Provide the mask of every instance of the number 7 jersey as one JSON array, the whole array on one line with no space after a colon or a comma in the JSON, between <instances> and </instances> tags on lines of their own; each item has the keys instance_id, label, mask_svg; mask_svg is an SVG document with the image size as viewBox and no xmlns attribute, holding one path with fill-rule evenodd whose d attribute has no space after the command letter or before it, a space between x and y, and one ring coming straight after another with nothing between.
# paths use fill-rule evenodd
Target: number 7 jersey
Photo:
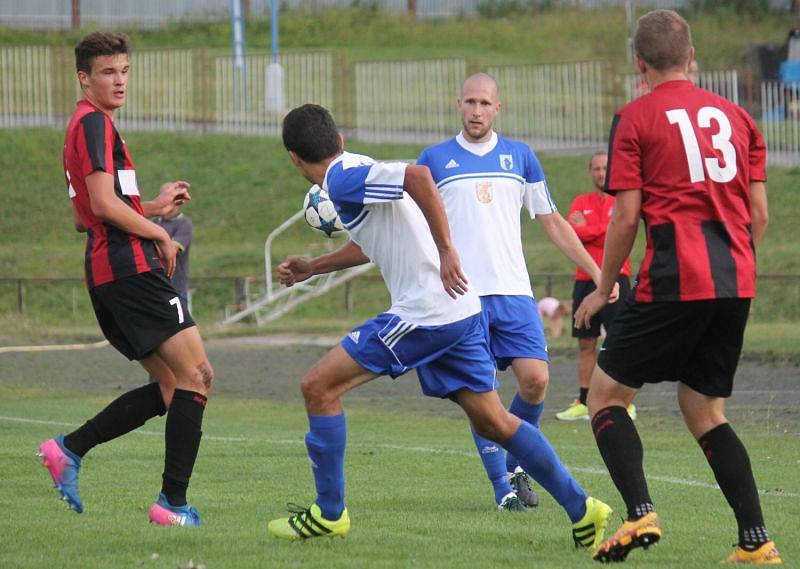
<instances>
[{"instance_id":1,"label":"number 7 jersey","mask_svg":"<svg viewBox=\"0 0 800 569\"><path fill-rule=\"evenodd\" d=\"M697 87L687 80L663 82L650 93L622 107L614 118L610 135L606 191L612 194L627 190L642 190L642 214L646 227L647 247L638 277L635 299L640 302L665 301L687 301L720 298L751 298L755 296L755 252L752 238L749 188L751 182L766 181L766 149L761 135L751 117L739 106L715 94Z\"/></svg>"}]
</instances>

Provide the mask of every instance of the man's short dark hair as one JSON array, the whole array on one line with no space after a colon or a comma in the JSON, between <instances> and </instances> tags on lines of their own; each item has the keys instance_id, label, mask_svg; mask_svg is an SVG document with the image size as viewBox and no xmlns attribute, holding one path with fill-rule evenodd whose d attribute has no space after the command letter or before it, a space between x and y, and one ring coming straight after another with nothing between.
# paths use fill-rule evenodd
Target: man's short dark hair
<instances>
[{"instance_id":1,"label":"man's short dark hair","mask_svg":"<svg viewBox=\"0 0 800 569\"><path fill-rule=\"evenodd\" d=\"M75 48L75 61L77 71L82 71L88 74L91 73L92 65L96 57L129 53L129 43L126 35L120 33L106 32L93 32L84 37Z\"/></svg>"},{"instance_id":2,"label":"man's short dark hair","mask_svg":"<svg viewBox=\"0 0 800 569\"><path fill-rule=\"evenodd\" d=\"M335 156L341 151L341 142L338 129L332 116L324 107L313 104L305 104L290 111L283 120L282 134L283 144L287 150L295 152L299 158L308 163L314 164Z\"/></svg>"},{"instance_id":3,"label":"man's short dark hair","mask_svg":"<svg viewBox=\"0 0 800 569\"><path fill-rule=\"evenodd\" d=\"M639 18L634 39L634 49L641 59L650 66L659 71L665 71L687 65L692 47L692 39L689 25L684 18L674 11L661 9L652 11Z\"/></svg>"}]
</instances>

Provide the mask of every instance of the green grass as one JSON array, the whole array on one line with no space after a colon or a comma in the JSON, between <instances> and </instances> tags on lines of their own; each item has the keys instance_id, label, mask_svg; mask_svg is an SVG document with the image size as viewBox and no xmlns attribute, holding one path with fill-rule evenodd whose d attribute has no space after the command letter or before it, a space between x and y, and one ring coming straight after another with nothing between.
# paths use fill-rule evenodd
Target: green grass
<instances>
[{"instance_id":1,"label":"green grass","mask_svg":"<svg viewBox=\"0 0 800 569\"><path fill-rule=\"evenodd\" d=\"M195 530L171 530L146 524L146 512L159 485L162 437L133 435L95 449L84 463L81 484L87 512L80 516L66 510L31 453L37 444L68 424L77 424L109 398L34 387L0 387L0 415L57 422L44 425L1 420L0 441L4 481L0 494L3 566L19 569L56 565L60 568L127 567L174 568L190 561L228 569L251 567L495 567L500 566L593 567L587 553L571 547L568 520L553 500L546 496L537 510L516 516L494 512L490 489L472 447L464 420L455 415L411 414L395 407L388 415L358 401L348 411L347 501L354 525L346 540L292 544L276 541L265 533L265 521L283 514L285 501L307 502L313 498L313 484L303 443L306 421L301 405L219 397L211 401L204 428L205 436L189 496L205 517L205 526ZM735 523L721 494L708 487L714 480L694 442L671 421L649 416L640 420L648 472L661 480L651 480L652 493L666 527L665 540L652 552L634 554L630 560L677 568L710 567L725 555L735 538ZM797 437L744 430L760 487L772 491L762 499L768 523L787 561L800 559L800 549L793 537L800 510ZM603 497L620 513L625 510L604 469L586 425L550 424L544 428L566 462L592 494ZM163 429L163 419L147 424L146 433L156 435ZM686 479L701 486L689 486L664 479ZM243 440L219 441L213 437L237 437Z\"/></svg>"},{"instance_id":2,"label":"green grass","mask_svg":"<svg viewBox=\"0 0 800 569\"><path fill-rule=\"evenodd\" d=\"M328 10L311 13L297 11L284 13L281 18L281 50L331 50L351 60L408 59L472 56L481 65L496 63L543 63L599 59L625 66L626 24L624 9L579 10L559 9L521 14L499 19L458 19L414 22L405 15L363 10ZM724 10L716 12L685 13L691 25L699 59L705 69L740 68L745 65L747 50L755 43L783 43L794 19L786 14L744 15ZM230 50L230 25L227 21L172 24L157 30L127 30L136 49L203 47L222 52ZM86 31L46 32L0 28L0 45L52 44L73 47ZM253 18L247 23L247 46L250 51L269 50L269 22Z\"/></svg>"},{"instance_id":3,"label":"green grass","mask_svg":"<svg viewBox=\"0 0 800 569\"><path fill-rule=\"evenodd\" d=\"M191 263L193 277L230 277L229 281L195 284L195 314L204 325L221 320L223 307L234 302L234 277L263 274L263 245L266 234L299 208L307 183L296 173L279 141L271 138L222 135L192 135L124 133L136 162L144 197L152 197L163 180L184 179L191 182L194 199L184 210L194 220L195 232ZM73 231L60 160L63 132L53 129L0 130L0 187L4 187L4 204L9 212L0 222L0 274L7 277L82 277L84 236ZM28 318L18 316L16 283L0 283L0 335L12 343L39 338L73 336L86 337L98 334L88 299L81 282L32 284L27 287ZM759 250L760 273L800 273L800 227L795 222L800 213L794 190L800 182L800 169L769 169L770 228ZM306 304L265 330L270 331L341 331L388 307L388 295L381 281L363 279L353 282L353 311L346 313L343 289ZM523 245L537 295L570 298L572 283L570 261L556 252L537 223L524 222ZM800 310L800 282L789 280L762 280L759 284L760 298L753 304L753 321L797 322ZM565 212L575 194L588 191L587 157L541 156L557 204ZM300 223L274 243L273 263L279 262L285 255L301 253L319 255L342 242L321 238ZM348 148L380 158L415 158L421 146L351 144ZM787 323L787 341L766 332L756 344L760 353L797 346L794 325ZM641 258L644 240L641 230L633 256L634 268ZM562 273L567 276L551 279L541 276L546 273ZM246 328L237 333L265 331Z\"/></svg>"}]
</instances>

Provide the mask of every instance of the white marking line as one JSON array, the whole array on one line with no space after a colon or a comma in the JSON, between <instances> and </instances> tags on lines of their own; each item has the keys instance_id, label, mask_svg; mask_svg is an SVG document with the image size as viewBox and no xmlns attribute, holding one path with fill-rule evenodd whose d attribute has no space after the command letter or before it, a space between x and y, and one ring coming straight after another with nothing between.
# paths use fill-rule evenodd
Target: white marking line
<instances>
[{"instance_id":1,"label":"white marking line","mask_svg":"<svg viewBox=\"0 0 800 569\"><path fill-rule=\"evenodd\" d=\"M356 444L348 444L348 448L376 448L401 451L443 455L452 455L470 458L474 456L473 452L460 451L454 449L386 444L354 443ZM203 439L207 440L227 442L263 442L271 444L298 445L305 445L304 441L300 439L255 439L244 437L228 437L203 435ZM677 485L720 490L718 485L695 480L675 477L655 475L647 475L648 479ZM57 426L74 426L74 423L33 419L0 415L0 421L4 421ZM593 467L585 467L567 466L570 471L599 476L608 476L608 472L604 469ZM760 495L785 498L800 498L800 494L791 492L758 490ZM149 436L163 436L163 432L150 431L139 429L133 433Z\"/></svg>"}]
</instances>

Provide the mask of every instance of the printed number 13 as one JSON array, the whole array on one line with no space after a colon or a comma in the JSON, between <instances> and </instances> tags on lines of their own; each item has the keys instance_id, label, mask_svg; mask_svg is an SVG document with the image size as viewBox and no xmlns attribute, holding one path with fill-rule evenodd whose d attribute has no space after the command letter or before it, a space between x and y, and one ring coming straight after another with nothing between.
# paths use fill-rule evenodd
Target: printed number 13
<instances>
[{"instance_id":1,"label":"printed number 13","mask_svg":"<svg viewBox=\"0 0 800 569\"><path fill-rule=\"evenodd\" d=\"M178 323L180 324L184 323L184 315L181 303L178 296L172 298L169 302L170 305L176 306L178 313Z\"/></svg>"},{"instance_id":2,"label":"printed number 13","mask_svg":"<svg viewBox=\"0 0 800 569\"><path fill-rule=\"evenodd\" d=\"M736 175L737 171L736 162L736 150L730 141L732 133L731 125L727 116L719 109L715 107L702 107L697 113L697 125L701 128L710 128L712 119L719 125L719 132L711 137L712 146L721 153L725 166L721 167L719 158L715 157L703 159L694 129L686 109L675 109L665 112L670 124L678 124L683 143L689 168L691 182L700 182L705 181L704 163L710 179L716 182L723 183L731 181Z\"/></svg>"}]
</instances>

